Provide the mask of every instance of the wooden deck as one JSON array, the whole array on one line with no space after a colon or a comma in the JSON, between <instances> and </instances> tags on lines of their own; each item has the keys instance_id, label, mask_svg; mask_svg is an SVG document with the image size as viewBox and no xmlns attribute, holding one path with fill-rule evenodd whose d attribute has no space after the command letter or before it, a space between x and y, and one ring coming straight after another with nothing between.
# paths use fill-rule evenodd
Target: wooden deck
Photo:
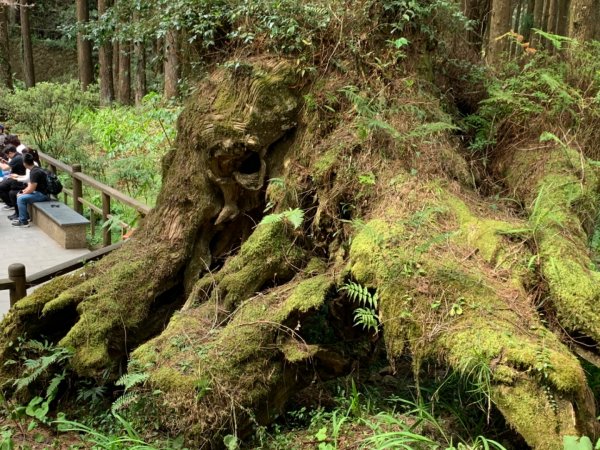
<instances>
[{"instance_id":1,"label":"wooden deck","mask_svg":"<svg viewBox=\"0 0 600 450\"><path fill-rule=\"evenodd\" d=\"M3 203L0 203L0 237L2 241L0 253L0 278L7 278L9 265L15 263L21 263L25 265L28 276L29 275L83 255L90 252L86 249L75 249L67 250L63 248L50 237L33 224L28 228L20 228L12 227L7 217L12 214L15 210L2 210ZM9 310L9 291L0 291L0 318Z\"/></svg>"}]
</instances>

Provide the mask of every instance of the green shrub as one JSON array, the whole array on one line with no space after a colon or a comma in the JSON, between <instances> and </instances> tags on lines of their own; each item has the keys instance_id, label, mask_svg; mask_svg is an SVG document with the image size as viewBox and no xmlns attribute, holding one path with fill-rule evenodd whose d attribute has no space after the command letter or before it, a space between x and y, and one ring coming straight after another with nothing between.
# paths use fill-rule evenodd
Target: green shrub
<instances>
[{"instance_id":1,"label":"green shrub","mask_svg":"<svg viewBox=\"0 0 600 450\"><path fill-rule=\"evenodd\" d=\"M44 82L38 83L35 87L24 90L18 89L13 92L3 91L0 96L0 108L10 123L14 123L14 131L26 135L37 148L58 158L62 157L72 144L72 140L78 125L85 113L96 106L98 96L93 88L83 93L77 81L64 84Z\"/></svg>"}]
</instances>

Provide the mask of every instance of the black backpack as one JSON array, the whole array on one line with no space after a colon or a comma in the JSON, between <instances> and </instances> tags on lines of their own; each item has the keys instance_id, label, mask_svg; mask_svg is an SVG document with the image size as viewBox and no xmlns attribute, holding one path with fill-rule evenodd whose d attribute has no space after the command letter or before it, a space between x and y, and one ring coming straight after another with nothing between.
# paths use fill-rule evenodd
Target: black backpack
<instances>
[{"instance_id":1,"label":"black backpack","mask_svg":"<svg viewBox=\"0 0 600 450\"><path fill-rule=\"evenodd\" d=\"M50 171L45 169L41 169L46 173L47 189L47 193L50 195L57 195L61 193L63 189L63 187L60 181L56 175Z\"/></svg>"}]
</instances>

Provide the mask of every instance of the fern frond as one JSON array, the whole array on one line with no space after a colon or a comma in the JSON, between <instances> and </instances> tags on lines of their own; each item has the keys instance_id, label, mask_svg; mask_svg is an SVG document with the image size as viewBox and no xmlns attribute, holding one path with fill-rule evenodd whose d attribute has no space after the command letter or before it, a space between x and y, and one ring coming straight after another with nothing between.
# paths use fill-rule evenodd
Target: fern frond
<instances>
[{"instance_id":1,"label":"fern frond","mask_svg":"<svg viewBox=\"0 0 600 450\"><path fill-rule=\"evenodd\" d=\"M367 308L357 308L354 312L354 320L355 326L362 326L363 329L377 331L379 322L374 310Z\"/></svg>"},{"instance_id":2,"label":"fern frond","mask_svg":"<svg viewBox=\"0 0 600 450\"><path fill-rule=\"evenodd\" d=\"M123 386L125 391L126 391L135 386L143 383L149 378L149 374L144 372L140 372L136 373L128 373L121 376L115 383L115 384L119 386Z\"/></svg>"},{"instance_id":3,"label":"fern frond","mask_svg":"<svg viewBox=\"0 0 600 450\"><path fill-rule=\"evenodd\" d=\"M118 398L114 401L111 407L111 411L114 413L117 411L126 407L137 401L139 397L138 393L134 392L127 392Z\"/></svg>"}]
</instances>

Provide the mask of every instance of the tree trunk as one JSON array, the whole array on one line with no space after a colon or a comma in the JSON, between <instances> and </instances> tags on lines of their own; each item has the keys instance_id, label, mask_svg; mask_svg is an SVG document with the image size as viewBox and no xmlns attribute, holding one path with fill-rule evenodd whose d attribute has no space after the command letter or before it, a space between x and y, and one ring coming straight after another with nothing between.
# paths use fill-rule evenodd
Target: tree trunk
<instances>
[{"instance_id":1,"label":"tree trunk","mask_svg":"<svg viewBox=\"0 0 600 450\"><path fill-rule=\"evenodd\" d=\"M488 63L493 64L498 63L503 53L507 51L508 47L507 43L510 42L505 38L500 38L511 30L511 0L493 0L491 13L488 52Z\"/></svg>"},{"instance_id":2,"label":"tree trunk","mask_svg":"<svg viewBox=\"0 0 600 450\"><path fill-rule=\"evenodd\" d=\"M531 39L531 29L533 25L534 19L534 12L535 4L536 0L528 0L527 3L526 15L523 22L523 26L522 33L524 37L524 41L530 43Z\"/></svg>"},{"instance_id":3,"label":"tree trunk","mask_svg":"<svg viewBox=\"0 0 600 450\"><path fill-rule=\"evenodd\" d=\"M80 84L83 90L87 90L87 88L93 81L93 67L91 42L84 37L84 31L79 28L77 35L77 51L79 75ZM81 27L88 23L89 19L89 9L87 0L76 0L76 11L78 27Z\"/></svg>"},{"instance_id":4,"label":"tree trunk","mask_svg":"<svg viewBox=\"0 0 600 450\"><path fill-rule=\"evenodd\" d=\"M117 98L120 84L119 85L120 69L119 65L120 63L120 43L115 40L112 45L112 70L113 84L115 91L115 98Z\"/></svg>"},{"instance_id":5,"label":"tree trunk","mask_svg":"<svg viewBox=\"0 0 600 450\"><path fill-rule=\"evenodd\" d=\"M556 32L562 36L567 36L569 31L569 12L570 0L559 0L558 12Z\"/></svg>"},{"instance_id":6,"label":"tree trunk","mask_svg":"<svg viewBox=\"0 0 600 450\"><path fill-rule=\"evenodd\" d=\"M114 101L115 97L112 70L112 44L107 40L103 40L99 46L99 66L100 88L100 100L102 105L109 105ZM108 5L107 0L98 0L98 16L101 17L106 13Z\"/></svg>"},{"instance_id":7,"label":"tree trunk","mask_svg":"<svg viewBox=\"0 0 600 450\"><path fill-rule=\"evenodd\" d=\"M543 17L544 5L547 0L535 0L534 14L533 21L533 28L538 29L543 29ZM532 35L531 40L532 46L537 47L540 45L541 40L538 35Z\"/></svg>"},{"instance_id":8,"label":"tree trunk","mask_svg":"<svg viewBox=\"0 0 600 450\"><path fill-rule=\"evenodd\" d=\"M586 41L594 38L597 26L596 18L597 10L600 6L597 0L571 0L569 28L569 36L580 41Z\"/></svg>"},{"instance_id":9,"label":"tree trunk","mask_svg":"<svg viewBox=\"0 0 600 450\"><path fill-rule=\"evenodd\" d=\"M121 42L119 46L119 84L117 100L123 105L127 105L131 104L131 42Z\"/></svg>"},{"instance_id":10,"label":"tree trunk","mask_svg":"<svg viewBox=\"0 0 600 450\"><path fill-rule=\"evenodd\" d=\"M180 68L178 52L178 34L177 30L172 29L167 32L165 42L165 52L164 75L164 95L166 99L177 97L178 93L178 87Z\"/></svg>"},{"instance_id":11,"label":"tree trunk","mask_svg":"<svg viewBox=\"0 0 600 450\"><path fill-rule=\"evenodd\" d=\"M156 206L124 246L96 264L43 285L13 307L2 324L0 362L15 358L12 342L23 336L44 338L75 350L69 366L81 376L116 378L128 355L130 371L143 369L147 381L136 388L159 426L176 436L184 433L193 448L222 447L224 433L243 437L253 426L270 423L293 393L317 380L342 376L356 369L354 363L373 352L371 345L383 345L393 373L410 356L415 373L431 365L459 375L469 389L483 389L490 415L493 405L534 450L562 450L564 436L597 436L596 410L583 368L563 339L563 329L585 342L600 343L600 273L591 269L583 216L595 218L600 187L593 169L572 149L540 148L538 133L507 147L511 150L490 154L489 165L523 207L523 217L499 204L493 210L472 187L470 167L454 136L438 133L434 147L429 136L413 144L423 156L407 163L404 143L389 139L383 152L363 151L364 140L349 125L356 118L353 104L334 114L344 118L325 131L302 105L303 95L318 87L299 82L295 65L263 58L217 71L197 89L179 118L177 143L164 160L162 189ZM374 292L378 299L373 318L378 334L360 331L352 320L358 306L374 303ZM423 123L411 108L390 108L393 123ZM374 190L356 182L356 173L378 173ZM551 320L541 316L535 294L541 292L553 311ZM433 105L429 94L418 91L399 101ZM353 302L348 293L349 281L360 284L363 302ZM352 225L338 205L355 198ZM289 217L297 208L308 212L298 225ZM268 202L276 214L258 225ZM0 363L0 376L17 368ZM393 92L381 91L390 100Z\"/></svg>"},{"instance_id":12,"label":"tree trunk","mask_svg":"<svg viewBox=\"0 0 600 450\"><path fill-rule=\"evenodd\" d=\"M29 12L30 4L29 0L24 0L20 7L21 35L22 44L23 68L26 88L35 87L35 77L33 55L29 17Z\"/></svg>"},{"instance_id":13,"label":"tree trunk","mask_svg":"<svg viewBox=\"0 0 600 450\"><path fill-rule=\"evenodd\" d=\"M138 36L134 41L134 57L136 70L135 71L135 85L134 89L135 105L141 105L143 99L147 92L146 85L146 54L145 41L143 36ZM139 21L139 13L134 13L134 21Z\"/></svg>"},{"instance_id":14,"label":"tree trunk","mask_svg":"<svg viewBox=\"0 0 600 450\"><path fill-rule=\"evenodd\" d=\"M10 62L10 47L8 15L8 6L0 3L0 76L2 79L2 84L8 89L12 91L13 87L12 70Z\"/></svg>"}]
</instances>

